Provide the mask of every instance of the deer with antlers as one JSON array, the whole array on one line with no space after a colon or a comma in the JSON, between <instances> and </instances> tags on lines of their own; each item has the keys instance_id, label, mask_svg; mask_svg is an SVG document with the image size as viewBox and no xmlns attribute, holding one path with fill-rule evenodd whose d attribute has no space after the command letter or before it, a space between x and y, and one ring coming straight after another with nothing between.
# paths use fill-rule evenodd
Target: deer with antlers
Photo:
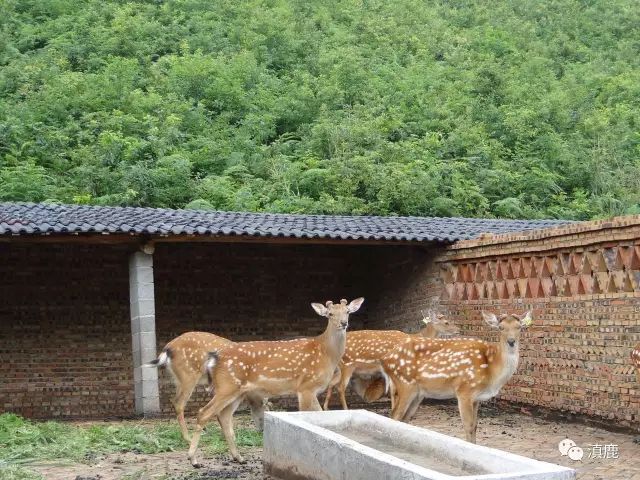
<instances>
[{"instance_id":1,"label":"deer with antlers","mask_svg":"<svg viewBox=\"0 0 640 480\"><path fill-rule=\"evenodd\" d=\"M239 462L244 461L237 449L232 421L234 413L244 395L261 397L297 394L300 410L322 410L316 396L327 387L345 350L346 342L346 331L350 314L355 313L363 303L364 298L357 298L349 303L344 299L338 304L329 301L324 305L312 302L312 307L318 314L327 318L326 330L320 336L284 341L261 341L236 343L211 353L206 367L215 391L215 397L198 413L196 430L193 435L188 455L193 467L201 466L195 458L200 437L205 425L213 418L217 417L232 456Z\"/></svg>"},{"instance_id":2,"label":"deer with antlers","mask_svg":"<svg viewBox=\"0 0 640 480\"><path fill-rule=\"evenodd\" d=\"M190 439L184 416L185 406L197 385L206 382L206 372L204 367L209 352L234 343L228 339L206 332L191 331L183 334L168 342L158 357L145 366L150 367L166 368L170 372L176 391L172 401L180 427L183 438L189 443ZM258 430L262 430L264 407L263 399L249 396L245 398L249 404L253 420ZM206 389L211 395L212 391L210 387Z\"/></svg>"},{"instance_id":3,"label":"deer with antlers","mask_svg":"<svg viewBox=\"0 0 640 480\"><path fill-rule=\"evenodd\" d=\"M531 324L531 311L522 315L505 314L497 318L495 314L482 312L484 320L490 327L499 329L499 342L493 343L472 339L422 339L414 337L408 339L385 357L382 362L385 373L394 385L397 397L391 416L395 420L409 421L424 398L445 399L456 397L467 441L475 443L478 420L479 402L488 400L497 395L504 384L510 379L517 369L519 358L519 342L521 330Z\"/></svg>"},{"instance_id":4,"label":"deer with antlers","mask_svg":"<svg viewBox=\"0 0 640 480\"><path fill-rule=\"evenodd\" d=\"M428 338L434 338L439 335L453 335L459 333L458 328L443 315L430 310L429 315L422 311L424 327L417 334L409 334L399 331L369 330L356 331L347 333L347 341L345 353L339 365L339 371L334 375L327 390L323 408L327 411L332 394L333 386L338 385L339 398L343 409L348 409L345 393L352 376L357 375L354 384L354 390L366 401L374 401L382 397L386 393L388 385L383 376L370 377L382 373L381 359L389 352L412 335ZM391 396L393 406L393 396Z\"/></svg>"}]
</instances>

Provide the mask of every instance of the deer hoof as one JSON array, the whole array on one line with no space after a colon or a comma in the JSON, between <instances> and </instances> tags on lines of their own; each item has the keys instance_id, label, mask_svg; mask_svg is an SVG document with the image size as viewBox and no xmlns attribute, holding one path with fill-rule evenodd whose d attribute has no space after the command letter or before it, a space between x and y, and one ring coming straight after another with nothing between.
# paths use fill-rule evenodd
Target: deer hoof
<instances>
[{"instance_id":1,"label":"deer hoof","mask_svg":"<svg viewBox=\"0 0 640 480\"><path fill-rule=\"evenodd\" d=\"M203 467L204 465L202 463L198 462L192 462L193 469L194 468L199 469Z\"/></svg>"}]
</instances>

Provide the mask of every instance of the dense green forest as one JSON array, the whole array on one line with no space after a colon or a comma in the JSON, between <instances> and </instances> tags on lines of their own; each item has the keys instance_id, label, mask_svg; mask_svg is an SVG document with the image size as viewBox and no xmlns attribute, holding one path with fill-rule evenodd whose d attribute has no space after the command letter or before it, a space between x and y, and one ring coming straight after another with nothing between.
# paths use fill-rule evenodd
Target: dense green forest
<instances>
[{"instance_id":1,"label":"dense green forest","mask_svg":"<svg viewBox=\"0 0 640 480\"><path fill-rule=\"evenodd\" d=\"M637 0L445 0L158 0L152 1L0 0L0 201L17 200L279 212L404 215L589 218L640 212L640 11Z\"/></svg>"}]
</instances>

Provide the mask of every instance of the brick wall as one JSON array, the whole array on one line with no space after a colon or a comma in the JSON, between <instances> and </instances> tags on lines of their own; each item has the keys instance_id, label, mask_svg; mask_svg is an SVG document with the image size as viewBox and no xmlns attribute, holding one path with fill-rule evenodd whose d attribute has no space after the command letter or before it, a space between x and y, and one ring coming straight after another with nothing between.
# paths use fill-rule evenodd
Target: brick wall
<instances>
[{"instance_id":1,"label":"brick wall","mask_svg":"<svg viewBox=\"0 0 640 480\"><path fill-rule=\"evenodd\" d=\"M421 311L433 306L437 306L442 288L442 281L439 276L439 267L434 261L437 255L442 253L445 249L434 246L430 248L414 247L386 247L385 255L379 255L377 262L370 263L371 276L375 279L373 292L370 305L370 314L366 328L373 329L388 329L401 330L407 332L415 332L423 327L421 320L422 316Z\"/></svg>"},{"instance_id":2,"label":"brick wall","mask_svg":"<svg viewBox=\"0 0 640 480\"><path fill-rule=\"evenodd\" d=\"M371 296L372 287L367 270L371 247L254 245L250 244L220 244L203 245L186 244L159 245L155 253L156 323L159 350L169 340L188 330L208 331L238 341L289 338L319 334L326 328L326 319L317 315L310 306L311 302L336 301L364 296L366 300L359 312L351 317L351 328L362 328L371 310L368 300ZM163 412L174 413L169 400L174 392L169 375L164 371L160 376L161 406ZM187 406L188 412L192 413L208 401L203 386L198 386Z\"/></svg>"},{"instance_id":3,"label":"brick wall","mask_svg":"<svg viewBox=\"0 0 640 480\"><path fill-rule=\"evenodd\" d=\"M134 247L26 244L0 244L0 412L9 411L36 418L53 417L97 418L132 415L134 398L129 309L128 258ZM274 339L318 334L327 323L311 309L309 302L363 296L367 299L360 312L351 317L351 328L362 328L371 310L369 303L376 283L370 279L368 267L384 258L383 247L293 246L213 243L158 245L154 257L158 350L169 340L186 331L197 329L213 332L235 340ZM174 390L166 373L161 373L161 406L166 413L172 412L169 400ZM191 413L205 402L204 389L200 386L189 405Z\"/></svg>"},{"instance_id":4,"label":"brick wall","mask_svg":"<svg viewBox=\"0 0 640 480\"><path fill-rule=\"evenodd\" d=\"M0 412L10 411L31 417L73 417L130 415L133 410L131 343L129 320L127 250L111 247L33 245L17 246L0 245Z\"/></svg>"},{"instance_id":5,"label":"brick wall","mask_svg":"<svg viewBox=\"0 0 640 480\"><path fill-rule=\"evenodd\" d=\"M533 310L534 325L523 335L520 366L516 375L501 392L504 399L612 420L619 424L635 426L640 418L640 391L629 357L632 346L640 340L640 218L626 217L610 221L592 222L556 228L530 234L487 237L477 241L460 242L436 259L442 283L441 304L463 327L465 334L490 338L494 335L480 321L482 309L500 312Z\"/></svg>"},{"instance_id":6,"label":"brick wall","mask_svg":"<svg viewBox=\"0 0 640 480\"><path fill-rule=\"evenodd\" d=\"M520 369L501 394L504 399L595 416L630 425L639 420L640 394L629 358L631 348L640 338L640 217L629 217L608 222L592 222L523 235L487 237L477 241L459 243L447 249L391 246L289 246L265 244L166 244L157 246L154 257L158 348L182 332L195 329L206 330L237 340L292 337L319 333L326 324L311 309L308 302L365 296L364 308L352 317L351 328L395 328L413 332L419 328L420 310L436 302L462 325L463 334L491 338L492 334L480 323L480 310L534 310L534 325L524 336ZM134 411L128 288L128 257L134 247L59 245L0 244L0 411L12 411L34 417L100 417L129 415ZM173 388L161 374L162 409L169 413ZM200 389L191 405L191 412L205 401Z\"/></svg>"}]
</instances>

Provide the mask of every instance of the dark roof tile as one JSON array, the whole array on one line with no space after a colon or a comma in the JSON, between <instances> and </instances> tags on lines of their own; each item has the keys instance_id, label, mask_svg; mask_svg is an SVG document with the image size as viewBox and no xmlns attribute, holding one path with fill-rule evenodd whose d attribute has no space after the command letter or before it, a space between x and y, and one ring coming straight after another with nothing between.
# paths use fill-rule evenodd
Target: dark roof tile
<instances>
[{"instance_id":1,"label":"dark roof tile","mask_svg":"<svg viewBox=\"0 0 640 480\"><path fill-rule=\"evenodd\" d=\"M303 215L159 209L155 208L113 207L24 203L0 203L0 235L34 235L53 232L76 233L127 233L157 235L185 234L194 235L244 235L272 237L398 240L408 242L428 242L435 241L449 243L459 240L476 238L482 233L506 233L551 227L572 222L561 220L513 220L427 217Z\"/></svg>"}]
</instances>

